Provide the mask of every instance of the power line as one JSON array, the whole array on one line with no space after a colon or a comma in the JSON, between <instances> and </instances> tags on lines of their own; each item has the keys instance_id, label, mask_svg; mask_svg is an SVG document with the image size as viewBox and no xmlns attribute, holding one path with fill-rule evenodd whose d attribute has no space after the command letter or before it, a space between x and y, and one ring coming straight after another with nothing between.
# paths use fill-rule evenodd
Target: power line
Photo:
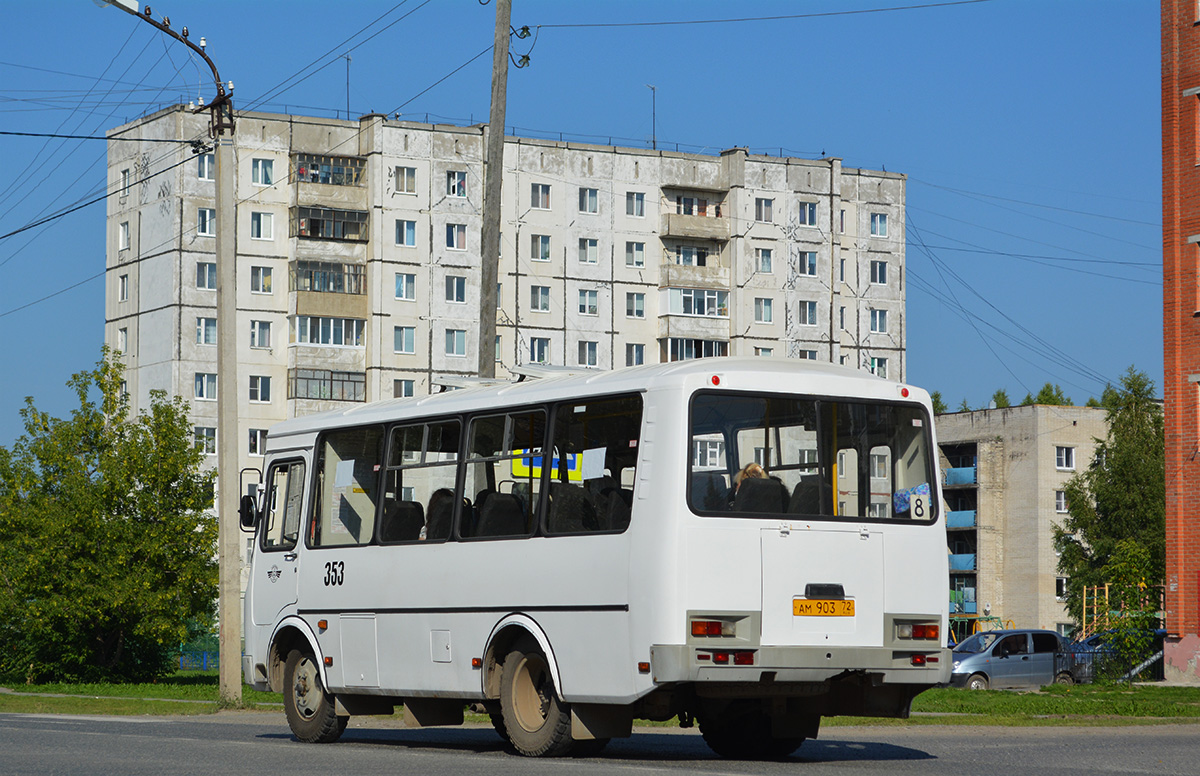
<instances>
[{"instance_id":1,"label":"power line","mask_svg":"<svg viewBox=\"0 0 1200 776\"><path fill-rule=\"evenodd\" d=\"M0 318L4 317L53 298L82 285L103 276L107 271L107 267L106 269L74 284L45 296L4 312L0 314Z\"/></svg>"},{"instance_id":2,"label":"power line","mask_svg":"<svg viewBox=\"0 0 1200 776\"><path fill-rule=\"evenodd\" d=\"M969 191L936 184L909 176L908 181L917 183L934 188L970 197L978 197L1025 205L1074 214L1094 217L1103 219L1107 221L1115 221L1155 227L1161 227L1161 222L1153 222L1119 217L1104 213L1097 213L1066 208L1039 203L1003 197L986 193Z\"/></svg>"},{"instance_id":3,"label":"power line","mask_svg":"<svg viewBox=\"0 0 1200 776\"><path fill-rule=\"evenodd\" d=\"M0 135L68 139L91 140L124 140L125 138L89 135L84 135L6 131L0 130ZM179 139L139 138L140 142L182 144L194 144L194 141Z\"/></svg>"},{"instance_id":4,"label":"power line","mask_svg":"<svg viewBox=\"0 0 1200 776\"><path fill-rule=\"evenodd\" d=\"M553 24L537 25L538 28L550 29L555 28L605 28L673 26L771 21L868 14L956 6L990 2L990 0L952 0L947 2L922 4L881 8L785 15L698 20L682 20L646 22L579 23L575 24Z\"/></svg>"}]
</instances>

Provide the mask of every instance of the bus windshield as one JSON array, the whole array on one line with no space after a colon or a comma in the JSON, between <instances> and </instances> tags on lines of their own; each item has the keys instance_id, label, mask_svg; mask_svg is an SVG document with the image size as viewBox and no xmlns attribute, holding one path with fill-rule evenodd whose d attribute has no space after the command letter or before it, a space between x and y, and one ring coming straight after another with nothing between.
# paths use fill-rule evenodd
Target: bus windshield
<instances>
[{"instance_id":1,"label":"bus windshield","mask_svg":"<svg viewBox=\"0 0 1200 776\"><path fill-rule=\"evenodd\" d=\"M734 512L746 517L791 514L826 518L908 520L932 523L936 516L929 424L921 405L871 401L761 394L752 395L708 392L695 395L690 412L691 460L688 498L692 510L701 514Z\"/></svg>"}]
</instances>

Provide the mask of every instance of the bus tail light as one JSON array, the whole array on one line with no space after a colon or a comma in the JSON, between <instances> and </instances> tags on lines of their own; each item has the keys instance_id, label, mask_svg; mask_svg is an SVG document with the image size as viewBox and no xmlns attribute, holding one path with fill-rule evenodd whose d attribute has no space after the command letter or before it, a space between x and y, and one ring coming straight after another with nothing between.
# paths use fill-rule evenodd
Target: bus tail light
<instances>
[{"instance_id":1,"label":"bus tail light","mask_svg":"<svg viewBox=\"0 0 1200 776\"><path fill-rule=\"evenodd\" d=\"M922 654L915 654L911 656L911 664L916 667L922 667L926 665L926 656Z\"/></svg>"},{"instance_id":2,"label":"bus tail light","mask_svg":"<svg viewBox=\"0 0 1200 776\"><path fill-rule=\"evenodd\" d=\"M735 626L733 622L717 620L691 620L691 635L695 637L710 637L735 636Z\"/></svg>"},{"instance_id":3,"label":"bus tail light","mask_svg":"<svg viewBox=\"0 0 1200 776\"><path fill-rule=\"evenodd\" d=\"M724 665L750 666L755 665L755 650L718 650L710 653L700 651L696 656L697 660L711 660L714 664Z\"/></svg>"},{"instance_id":4,"label":"bus tail light","mask_svg":"<svg viewBox=\"0 0 1200 776\"><path fill-rule=\"evenodd\" d=\"M935 624L915 624L913 627L913 638L929 640L937 640L939 636L939 625Z\"/></svg>"},{"instance_id":5,"label":"bus tail light","mask_svg":"<svg viewBox=\"0 0 1200 776\"><path fill-rule=\"evenodd\" d=\"M738 651L733 653L735 665L754 665L755 652L751 651Z\"/></svg>"},{"instance_id":6,"label":"bus tail light","mask_svg":"<svg viewBox=\"0 0 1200 776\"><path fill-rule=\"evenodd\" d=\"M940 628L939 624L927 623L898 622L896 626L897 630L897 638L904 639L938 640L940 632Z\"/></svg>"},{"instance_id":7,"label":"bus tail light","mask_svg":"<svg viewBox=\"0 0 1200 776\"><path fill-rule=\"evenodd\" d=\"M712 659L715 664L724 665L728 665L730 658L730 653L726 651L713 652Z\"/></svg>"}]
</instances>

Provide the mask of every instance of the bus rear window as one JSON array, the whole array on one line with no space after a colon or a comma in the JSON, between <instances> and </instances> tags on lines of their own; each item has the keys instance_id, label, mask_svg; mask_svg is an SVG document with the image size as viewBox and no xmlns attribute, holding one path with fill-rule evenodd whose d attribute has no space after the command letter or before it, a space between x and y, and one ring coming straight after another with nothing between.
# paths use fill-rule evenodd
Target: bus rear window
<instances>
[{"instance_id":1,"label":"bus rear window","mask_svg":"<svg viewBox=\"0 0 1200 776\"><path fill-rule=\"evenodd\" d=\"M932 520L935 515L928 421L920 405L791 396L701 393L694 398L691 411L691 461L688 498L692 510L701 513L737 513L745 516L790 514L826 518Z\"/></svg>"}]
</instances>

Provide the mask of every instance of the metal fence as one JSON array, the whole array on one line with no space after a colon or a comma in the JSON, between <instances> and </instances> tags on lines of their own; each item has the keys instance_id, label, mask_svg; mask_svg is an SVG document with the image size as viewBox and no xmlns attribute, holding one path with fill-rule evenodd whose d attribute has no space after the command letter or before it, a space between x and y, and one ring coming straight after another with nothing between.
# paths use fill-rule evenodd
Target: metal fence
<instances>
[{"instance_id":1,"label":"metal fence","mask_svg":"<svg viewBox=\"0 0 1200 776\"><path fill-rule=\"evenodd\" d=\"M219 653L214 651L192 651L181 653L179 659L179 670L216 670L219 666Z\"/></svg>"}]
</instances>

